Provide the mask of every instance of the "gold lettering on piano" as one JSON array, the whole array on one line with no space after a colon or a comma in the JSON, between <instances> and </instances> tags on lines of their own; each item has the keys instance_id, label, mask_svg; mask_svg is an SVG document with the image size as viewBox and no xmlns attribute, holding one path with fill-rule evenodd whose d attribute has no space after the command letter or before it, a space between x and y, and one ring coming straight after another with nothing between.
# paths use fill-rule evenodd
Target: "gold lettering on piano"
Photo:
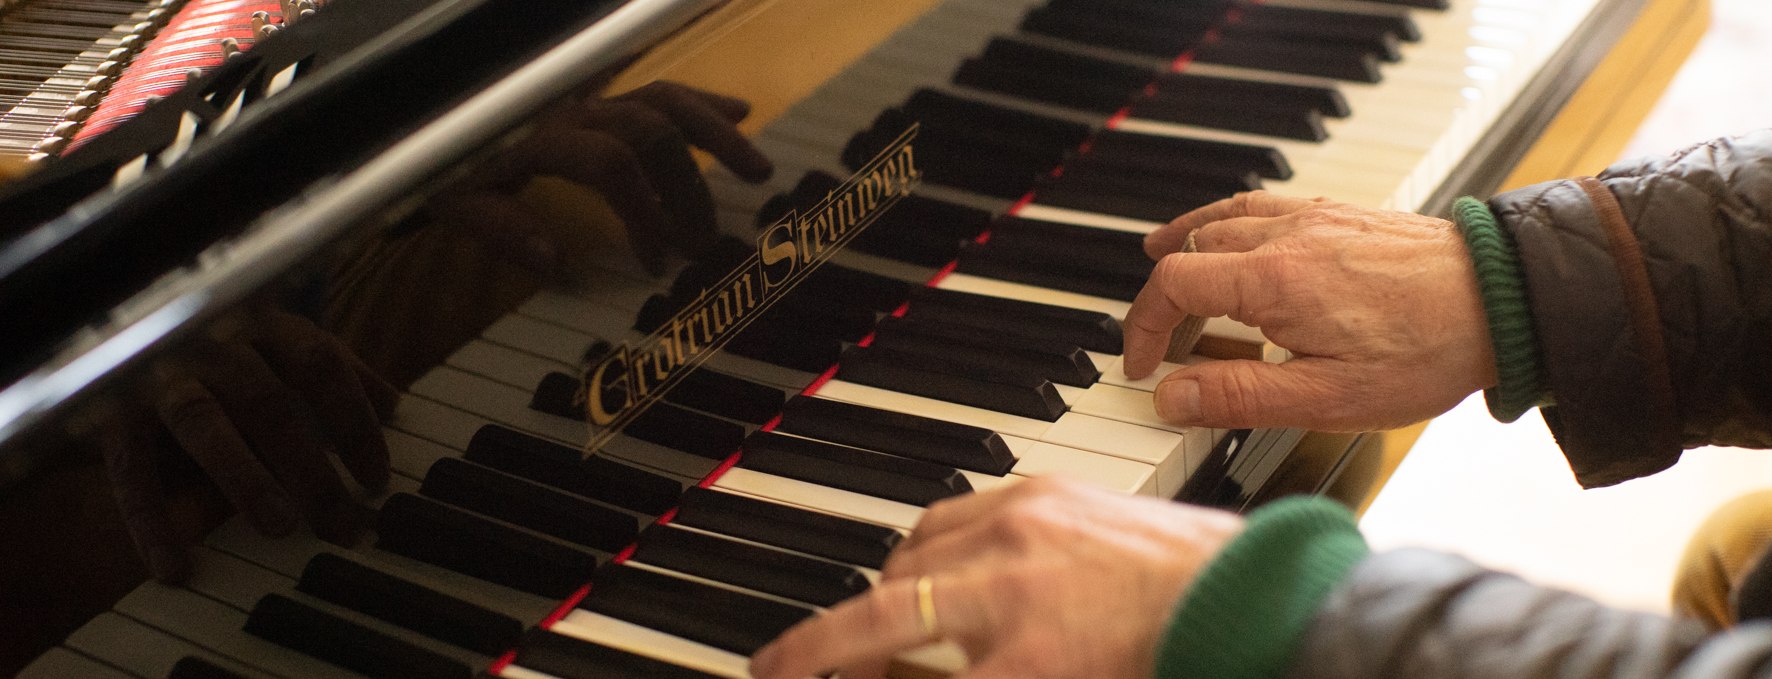
<instances>
[{"instance_id":1,"label":"gold lettering on piano","mask_svg":"<svg viewBox=\"0 0 1772 679\"><path fill-rule=\"evenodd\" d=\"M585 451L595 451L758 317L911 191L921 178L911 143L917 132L915 125L811 209L791 212L762 231L758 238L758 252L708 288L637 345L620 344L585 369L575 406L583 407L595 429Z\"/></svg>"}]
</instances>

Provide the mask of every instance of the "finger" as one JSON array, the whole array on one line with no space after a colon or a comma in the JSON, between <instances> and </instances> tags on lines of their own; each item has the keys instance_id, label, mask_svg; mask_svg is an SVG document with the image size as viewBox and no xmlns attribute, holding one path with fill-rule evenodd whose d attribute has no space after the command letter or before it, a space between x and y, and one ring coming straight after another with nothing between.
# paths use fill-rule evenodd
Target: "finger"
<instances>
[{"instance_id":1,"label":"finger","mask_svg":"<svg viewBox=\"0 0 1772 679\"><path fill-rule=\"evenodd\" d=\"M294 529L297 518L294 502L256 457L214 395L187 371L176 369L166 362L154 366L150 398L159 419L181 447L216 484L231 505L244 514L257 530L272 537L286 535Z\"/></svg>"},{"instance_id":2,"label":"finger","mask_svg":"<svg viewBox=\"0 0 1772 679\"><path fill-rule=\"evenodd\" d=\"M1166 420L1182 424L1220 428L1275 427L1297 427L1319 430L1343 430L1346 426L1340 405L1350 400L1346 395L1337 393L1337 386L1346 382L1346 365L1334 358L1304 357L1277 364L1248 360L1211 361L1179 369L1159 383L1154 394L1156 412Z\"/></svg>"},{"instance_id":3,"label":"finger","mask_svg":"<svg viewBox=\"0 0 1772 679\"><path fill-rule=\"evenodd\" d=\"M1147 235L1144 242L1145 252L1154 260L1181 250L1190 232L1212 222L1241 217L1277 217L1293 213L1316 204L1319 200L1289 197L1264 191L1253 191L1238 194L1230 198L1220 200L1185 214Z\"/></svg>"},{"instance_id":4,"label":"finger","mask_svg":"<svg viewBox=\"0 0 1772 679\"><path fill-rule=\"evenodd\" d=\"M905 550L919 543L933 539L945 533L989 515L1025 492L1022 487L1031 485L1025 481L1006 488L984 492L977 492L943 500L928 506L909 536L899 544L895 552Z\"/></svg>"},{"instance_id":5,"label":"finger","mask_svg":"<svg viewBox=\"0 0 1772 679\"><path fill-rule=\"evenodd\" d=\"M365 390L365 394L380 420L386 422L394 420L400 396L399 390L353 353L349 354L349 366L356 375L358 382Z\"/></svg>"},{"instance_id":6,"label":"finger","mask_svg":"<svg viewBox=\"0 0 1772 679\"><path fill-rule=\"evenodd\" d=\"M715 206L711 192L691 151L685 134L671 118L647 105L636 101L612 101L593 106L584 124L589 128L614 136L631 149L658 195L654 197L665 213L667 227L666 240L692 254L699 254L709 246L715 232Z\"/></svg>"},{"instance_id":7,"label":"finger","mask_svg":"<svg viewBox=\"0 0 1772 679\"><path fill-rule=\"evenodd\" d=\"M231 342L205 344L206 356L185 362L217 399L243 438L276 479L300 503L316 533L324 539L346 545L351 541L353 530L349 495L327 456L321 439L314 429L312 416L297 392L282 381L259 354L247 345Z\"/></svg>"},{"instance_id":8,"label":"finger","mask_svg":"<svg viewBox=\"0 0 1772 679\"><path fill-rule=\"evenodd\" d=\"M961 570L975 561L988 558L999 551L1000 538L992 522L976 514L969 522L912 543L906 542L894 550L882 569L882 579L887 580L913 578L924 575Z\"/></svg>"},{"instance_id":9,"label":"finger","mask_svg":"<svg viewBox=\"0 0 1772 679\"><path fill-rule=\"evenodd\" d=\"M1295 225L1295 220L1285 218L1239 217L1204 224L1192 233L1198 252L1225 253L1247 252L1253 250Z\"/></svg>"},{"instance_id":10,"label":"finger","mask_svg":"<svg viewBox=\"0 0 1772 679\"><path fill-rule=\"evenodd\" d=\"M671 119L697 147L705 149L736 175L748 182L757 183L767 180L773 172L773 163L734 126L749 114L750 105L742 100L693 89L676 83L655 82L624 96L645 101Z\"/></svg>"},{"instance_id":11,"label":"finger","mask_svg":"<svg viewBox=\"0 0 1772 679\"><path fill-rule=\"evenodd\" d=\"M541 138L532 138L512 149L508 162L515 168L507 171L525 176L546 175L556 176L598 190L623 222L636 257L652 275L662 275L664 268L664 248L669 222L658 200L658 194L634 150L618 138L605 132L590 130L571 130Z\"/></svg>"},{"instance_id":12,"label":"finger","mask_svg":"<svg viewBox=\"0 0 1772 679\"><path fill-rule=\"evenodd\" d=\"M1243 276L1250 275L1246 255L1238 253L1183 253L1163 256L1130 308L1124 322L1124 368L1127 376L1136 379L1149 375L1163 359L1170 342L1171 332L1190 314L1203 317L1229 316L1242 320L1243 311L1260 303L1261 299L1243 299L1247 295L1259 294L1259 286L1242 285Z\"/></svg>"},{"instance_id":13,"label":"finger","mask_svg":"<svg viewBox=\"0 0 1772 679\"><path fill-rule=\"evenodd\" d=\"M998 650L973 663L966 670L954 675L949 679L1021 679L1036 675L1043 668L1031 667L1025 655L1016 653L1014 643L1008 643Z\"/></svg>"},{"instance_id":14,"label":"finger","mask_svg":"<svg viewBox=\"0 0 1772 679\"><path fill-rule=\"evenodd\" d=\"M844 679L886 679L888 672L891 668L893 662L889 659L883 660L874 659L850 664L841 668L836 675Z\"/></svg>"},{"instance_id":15,"label":"finger","mask_svg":"<svg viewBox=\"0 0 1772 679\"><path fill-rule=\"evenodd\" d=\"M385 488L390 476L389 451L382 434L379 417L350 363L356 359L336 339L315 327L309 320L293 314L272 312L264 315L254 345L264 356L277 376L301 394L318 418L318 423L354 479L366 489L376 493Z\"/></svg>"},{"instance_id":16,"label":"finger","mask_svg":"<svg viewBox=\"0 0 1772 679\"><path fill-rule=\"evenodd\" d=\"M153 576L162 582L179 583L190 577L193 567L184 543L173 526L168 511L164 487L157 465L156 449L140 433L138 427L125 423L117 423L99 430L98 440L119 510L131 539Z\"/></svg>"},{"instance_id":17,"label":"finger","mask_svg":"<svg viewBox=\"0 0 1772 679\"><path fill-rule=\"evenodd\" d=\"M752 657L751 671L759 679L802 679L841 667L886 661L898 653L930 642L921 622L915 580L897 580L878 584L872 589L794 627ZM944 634L971 636L979 623L970 579L936 582L933 599Z\"/></svg>"}]
</instances>

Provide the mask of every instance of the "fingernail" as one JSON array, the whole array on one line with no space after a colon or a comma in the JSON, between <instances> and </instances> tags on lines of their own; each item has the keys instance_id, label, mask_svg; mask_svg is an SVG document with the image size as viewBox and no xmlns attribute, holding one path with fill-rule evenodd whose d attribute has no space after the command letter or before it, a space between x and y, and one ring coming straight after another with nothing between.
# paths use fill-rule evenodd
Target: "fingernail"
<instances>
[{"instance_id":1,"label":"fingernail","mask_svg":"<svg viewBox=\"0 0 1772 679\"><path fill-rule=\"evenodd\" d=\"M297 513L291 501L280 493L265 493L254 500L251 510L251 517L259 530L268 536L279 537L289 534L296 528Z\"/></svg>"},{"instance_id":2,"label":"fingernail","mask_svg":"<svg viewBox=\"0 0 1772 679\"><path fill-rule=\"evenodd\" d=\"M752 658L750 665L750 671L753 677L761 678L771 676L777 662L778 650L773 644L758 651Z\"/></svg>"},{"instance_id":3,"label":"fingernail","mask_svg":"<svg viewBox=\"0 0 1772 679\"><path fill-rule=\"evenodd\" d=\"M1159 416L1169 421L1185 424L1197 421L1201 416L1200 389L1197 381L1188 379L1162 381L1157 387L1155 395L1156 410Z\"/></svg>"}]
</instances>

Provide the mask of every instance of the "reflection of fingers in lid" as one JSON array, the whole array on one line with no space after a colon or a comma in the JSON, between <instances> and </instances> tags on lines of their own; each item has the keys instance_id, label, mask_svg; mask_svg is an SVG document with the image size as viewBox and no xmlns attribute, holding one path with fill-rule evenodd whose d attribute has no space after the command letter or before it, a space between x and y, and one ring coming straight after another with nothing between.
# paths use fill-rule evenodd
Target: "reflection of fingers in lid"
<instances>
[{"instance_id":1,"label":"reflection of fingers in lid","mask_svg":"<svg viewBox=\"0 0 1772 679\"><path fill-rule=\"evenodd\" d=\"M254 454L215 396L188 371L177 368L168 360L155 362L143 399L152 404L158 419L182 449L216 485L231 504L248 518L258 530L269 535L283 535L294 529L297 516L292 503L285 492Z\"/></svg>"},{"instance_id":2,"label":"reflection of fingers in lid","mask_svg":"<svg viewBox=\"0 0 1772 679\"><path fill-rule=\"evenodd\" d=\"M99 441L117 505L131 539L155 578L165 582L181 582L191 575L192 565L185 551L186 546L170 520L165 490L159 471L156 449L139 428L117 427L101 432Z\"/></svg>"},{"instance_id":3,"label":"reflection of fingers in lid","mask_svg":"<svg viewBox=\"0 0 1772 679\"><path fill-rule=\"evenodd\" d=\"M612 101L593 106L588 115L587 127L612 136L628 146L651 185L658 193L653 198L665 214L668 242L678 244L691 255L706 248L713 233L715 209L713 197L681 131L664 115L645 105L631 101Z\"/></svg>"},{"instance_id":4,"label":"reflection of fingers in lid","mask_svg":"<svg viewBox=\"0 0 1772 679\"><path fill-rule=\"evenodd\" d=\"M749 114L750 106L743 100L694 89L676 83L655 82L617 98L643 101L668 117L694 145L706 150L740 178L753 183L765 181L773 173L773 164L735 126Z\"/></svg>"},{"instance_id":5,"label":"reflection of fingers in lid","mask_svg":"<svg viewBox=\"0 0 1772 679\"><path fill-rule=\"evenodd\" d=\"M378 415L352 364L358 360L339 341L299 315L272 311L262 318L254 343L277 375L302 395L317 416L320 429L330 440L345 466L364 488L375 492L384 488L389 478L389 452L382 434Z\"/></svg>"},{"instance_id":6,"label":"reflection of fingers in lid","mask_svg":"<svg viewBox=\"0 0 1772 679\"><path fill-rule=\"evenodd\" d=\"M235 427L276 478L301 504L319 536L337 542L349 542L352 530L346 510L351 499L328 458L311 413L294 389L282 381L255 350L243 344L210 344L199 357L185 361L205 386L213 392Z\"/></svg>"}]
</instances>

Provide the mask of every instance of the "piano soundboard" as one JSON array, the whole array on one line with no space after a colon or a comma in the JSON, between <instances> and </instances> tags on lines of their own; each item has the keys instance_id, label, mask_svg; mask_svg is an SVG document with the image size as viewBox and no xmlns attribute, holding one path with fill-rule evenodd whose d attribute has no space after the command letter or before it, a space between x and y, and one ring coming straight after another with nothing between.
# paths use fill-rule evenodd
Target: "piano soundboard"
<instances>
[{"instance_id":1,"label":"piano soundboard","mask_svg":"<svg viewBox=\"0 0 1772 679\"><path fill-rule=\"evenodd\" d=\"M1542 92L1547 64L1628 8L1595 0L1282 0L1175 3L1152 0L948 0L937 3L791 105L745 128L776 171L759 184L709 164L705 182L725 241L657 277L606 251L580 262L573 285L533 290L410 381L384 431L395 472L387 492L362 500L374 529L348 548L299 533L269 540L235 516L202 541L195 577L180 586L146 582L25 669L21 677L745 677L748 655L791 625L871 586L886 556L932 501L1043 476L1065 476L1129 494L1223 496L1224 482L1258 489L1300 437L1297 431L1228 432L1169 424L1154 413L1151 390L1175 363L1140 381L1120 372L1119 323L1151 266L1139 243L1168 217L1241 190L1264 189L1398 209L1436 209L1524 97ZM812 212L910 132L921 181L813 274L617 433L587 424L582 380L619 345L638 346L756 253L758 233L793 211ZM633 0L585 32L627 30L656 37L658 17L723 17L712 4ZM1213 318L1197 359L1286 357L1252 328ZM346 174L264 221L295 221L369 179ZM903 672L951 672L964 664L956 648L938 645L901 658ZM454 119L497 105L501 82L383 155L396 157ZM573 57L571 40L509 79L518 87ZM737 97L714 78L663 69L659 78ZM795 10L784 3L749 3L750 16ZM218 260L254 254L228 243Z\"/></svg>"}]
</instances>

